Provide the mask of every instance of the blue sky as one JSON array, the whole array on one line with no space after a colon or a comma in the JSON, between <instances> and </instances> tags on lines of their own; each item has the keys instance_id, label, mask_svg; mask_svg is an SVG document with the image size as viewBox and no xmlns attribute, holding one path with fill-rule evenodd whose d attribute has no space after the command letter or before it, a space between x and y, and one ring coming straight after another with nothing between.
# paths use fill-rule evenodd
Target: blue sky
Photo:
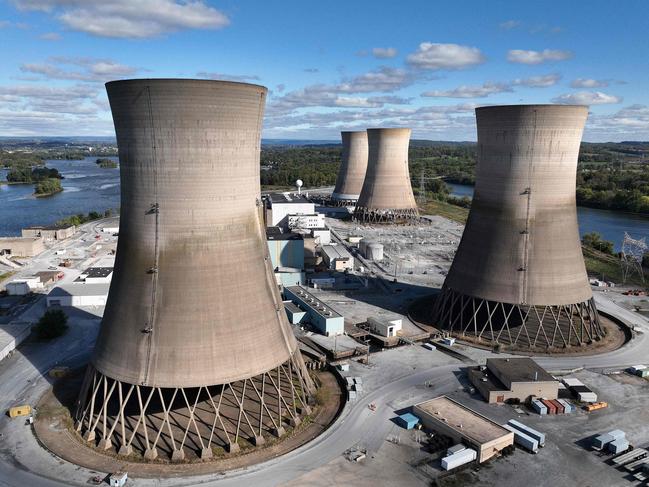
<instances>
[{"instance_id":1,"label":"blue sky","mask_svg":"<svg viewBox=\"0 0 649 487\"><path fill-rule=\"evenodd\" d=\"M523 103L587 103L591 108L584 139L590 141L649 140L649 36L649 4L645 0L611 1L458 1L454 2L358 0L315 2L299 1L133 0L0 0L0 44L3 68L0 74L0 135L113 135L113 129L103 83L113 79L136 77L191 77L240 80L266 85L270 91L266 110L264 138L337 139L341 130L380 126L412 126L413 137L440 140L475 140L474 108L481 105Z\"/></svg>"}]
</instances>

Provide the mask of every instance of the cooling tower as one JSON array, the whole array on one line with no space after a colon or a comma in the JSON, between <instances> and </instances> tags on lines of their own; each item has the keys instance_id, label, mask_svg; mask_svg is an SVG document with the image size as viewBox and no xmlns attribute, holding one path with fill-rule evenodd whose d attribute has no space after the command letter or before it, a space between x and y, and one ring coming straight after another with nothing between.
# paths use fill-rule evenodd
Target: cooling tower
<instances>
[{"instance_id":1,"label":"cooling tower","mask_svg":"<svg viewBox=\"0 0 649 487\"><path fill-rule=\"evenodd\" d=\"M368 137L366 131L341 131L343 149L342 150L342 162L337 176L335 188L332 194L332 201L340 206L348 206L355 205L359 197L365 177L368 161Z\"/></svg>"},{"instance_id":2,"label":"cooling tower","mask_svg":"<svg viewBox=\"0 0 649 487\"><path fill-rule=\"evenodd\" d=\"M436 324L452 332L478 339L522 347L563 347L586 344L601 337L602 331L589 284L580 245L575 201L577 161L582 133L588 112L585 106L530 105L485 107L476 109L478 137L475 193L467 223L457 252L433 312Z\"/></svg>"},{"instance_id":3,"label":"cooling tower","mask_svg":"<svg viewBox=\"0 0 649 487\"><path fill-rule=\"evenodd\" d=\"M355 209L354 216L358 220L368 222L383 222L406 221L418 217L418 212L411 185L408 164L408 149L411 130L400 128L367 129L369 153L367 171L360 195Z\"/></svg>"},{"instance_id":4,"label":"cooling tower","mask_svg":"<svg viewBox=\"0 0 649 487\"><path fill-rule=\"evenodd\" d=\"M176 461L194 455L208 459L216 447L236 452L241 437L260 445L266 432L282 435L286 424L299 424L301 412L309 411L308 402L313 386L286 318L270 265L260 213L260 132L267 89L261 86L221 81L159 79L115 81L106 84L115 127L120 159L121 199L119 238L114 274L94 354L83 384L76 415L77 428L86 440L106 450L114 446L120 454L141 453L148 459L156 458L159 451L165 451Z\"/></svg>"}]
</instances>

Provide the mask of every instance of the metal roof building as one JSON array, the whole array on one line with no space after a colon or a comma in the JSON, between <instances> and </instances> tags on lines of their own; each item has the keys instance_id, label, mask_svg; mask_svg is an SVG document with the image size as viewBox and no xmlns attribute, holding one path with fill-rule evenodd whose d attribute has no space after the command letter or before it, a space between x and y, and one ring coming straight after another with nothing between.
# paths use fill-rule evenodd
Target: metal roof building
<instances>
[{"instance_id":1,"label":"metal roof building","mask_svg":"<svg viewBox=\"0 0 649 487\"><path fill-rule=\"evenodd\" d=\"M114 273L96 347L82 387L74 419L78 432L101 449L114 449L118 455L142 454L145 459L154 459L161 453L177 460L211 457L214 446L236 452L242 439L259 446L267 435L282 436L288 423L298 425L314 389L287 319L272 271L263 227L259 176L261 126L267 89L261 86L223 81L162 79L114 81L106 84L120 155L121 197L119 237ZM119 412L130 411L127 419Z\"/></svg>"},{"instance_id":2,"label":"metal roof building","mask_svg":"<svg viewBox=\"0 0 649 487\"><path fill-rule=\"evenodd\" d=\"M577 161L582 133L588 110L586 106L517 105L476 108L478 139L475 193L466 226L458 249L433 312L437 326L474 339L526 348L551 348L587 344L602 337L602 330L585 269L578 229L575 198Z\"/></svg>"}]
</instances>

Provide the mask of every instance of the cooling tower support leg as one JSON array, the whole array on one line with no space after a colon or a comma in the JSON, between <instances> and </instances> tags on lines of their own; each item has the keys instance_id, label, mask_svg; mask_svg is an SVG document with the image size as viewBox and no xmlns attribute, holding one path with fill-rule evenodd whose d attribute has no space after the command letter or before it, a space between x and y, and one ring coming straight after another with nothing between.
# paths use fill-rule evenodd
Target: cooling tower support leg
<instances>
[{"instance_id":1,"label":"cooling tower support leg","mask_svg":"<svg viewBox=\"0 0 649 487\"><path fill-rule=\"evenodd\" d=\"M419 216L417 208L399 209L375 209L356 206L354 214L354 219L362 222L371 223L391 223L408 222L417 220Z\"/></svg>"},{"instance_id":2,"label":"cooling tower support leg","mask_svg":"<svg viewBox=\"0 0 649 487\"><path fill-rule=\"evenodd\" d=\"M500 343L521 348L565 348L573 346L583 346L603 337L603 331L593 299L578 303L552 306L513 304L490 301L462 294L449 288L444 288L434 303L432 314L435 326L461 336L493 343Z\"/></svg>"},{"instance_id":3,"label":"cooling tower support leg","mask_svg":"<svg viewBox=\"0 0 649 487\"><path fill-rule=\"evenodd\" d=\"M292 359L276 368L254 377L225 384L188 388L163 388L130 384L111 379L89 366L91 372L86 376L76 414L77 430L86 441L104 450L109 450L118 445L118 454L138 453L148 460L155 460L159 454L166 455L173 461L183 461L194 457L205 459L212 457L214 447L233 453L240 450L240 440L246 440L256 446L264 444L264 435L283 436L287 428L300 426L302 415L312 411L308 404L314 387L299 357Z\"/></svg>"}]
</instances>

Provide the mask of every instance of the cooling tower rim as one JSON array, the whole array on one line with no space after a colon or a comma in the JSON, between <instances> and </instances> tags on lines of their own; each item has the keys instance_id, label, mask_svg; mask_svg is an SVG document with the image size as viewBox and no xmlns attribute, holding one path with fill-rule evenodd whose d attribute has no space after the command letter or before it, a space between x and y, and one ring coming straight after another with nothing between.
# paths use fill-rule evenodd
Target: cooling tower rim
<instances>
[{"instance_id":1,"label":"cooling tower rim","mask_svg":"<svg viewBox=\"0 0 649 487\"><path fill-rule=\"evenodd\" d=\"M397 133L400 132L411 132L412 130L411 128L405 127L370 127L372 128L367 128L366 131L368 133L393 132Z\"/></svg>"},{"instance_id":2,"label":"cooling tower rim","mask_svg":"<svg viewBox=\"0 0 649 487\"><path fill-rule=\"evenodd\" d=\"M489 105L474 108L476 113L481 112L507 110L512 110L539 109L548 110L565 111L579 109L584 109L589 110L589 105L571 104L512 104L510 105Z\"/></svg>"},{"instance_id":3,"label":"cooling tower rim","mask_svg":"<svg viewBox=\"0 0 649 487\"><path fill-rule=\"evenodd\" d=\"M364 130L343 130L340 132L342 136L342 134L347 134L358 135L365 134L366 136L367 132L366 129L362 129Z\"/></svg>"},{"instance_id":4,"label":"cooling tower rim","mask_svg":"<svg viewBox=\"0 0 649 487\"><path fill-rule=\"evenodd\" d=\"M267 92L268 88L262 85L225 80L202 79L196 78L130 78L132 79L113 80L105 83L106 88L119 85L138 84L144 84L148 85L153 84L157 85L172 84L183 84L190 85L201 84L210 85L233 86L256 88Z\"/></svg>"}]
</instances>

